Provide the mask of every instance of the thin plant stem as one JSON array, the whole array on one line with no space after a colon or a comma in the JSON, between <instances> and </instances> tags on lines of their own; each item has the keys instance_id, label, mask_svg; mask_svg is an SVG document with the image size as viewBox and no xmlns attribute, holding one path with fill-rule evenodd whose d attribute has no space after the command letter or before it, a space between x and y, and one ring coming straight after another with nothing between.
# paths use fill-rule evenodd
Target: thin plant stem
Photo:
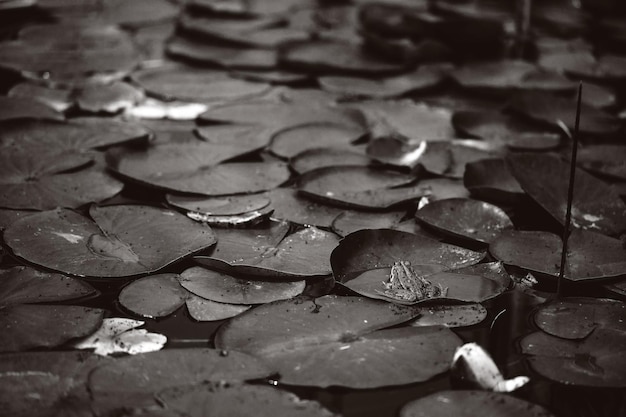
<instances>
[{"instance_id":1,"label":"thin plant stem","mask_svg":"<svg viewBox=\"0 0 626 417\"><path fill-rule=\"evenodd\" d=\"M582 82L579 83L577 102L574 131L572 137L573 141L572 148L572 154L570 164L569 186L568 191L566 215L563 231L562 240L563 247L562 249L561 260L557 285L557 297L561 296L561 290L567 258L568 245L568 241L571 225L571 215L572 203L574 194L575 176L577 156L580 118L581 108L582 86Z\"/></svg>"}]
</instances>

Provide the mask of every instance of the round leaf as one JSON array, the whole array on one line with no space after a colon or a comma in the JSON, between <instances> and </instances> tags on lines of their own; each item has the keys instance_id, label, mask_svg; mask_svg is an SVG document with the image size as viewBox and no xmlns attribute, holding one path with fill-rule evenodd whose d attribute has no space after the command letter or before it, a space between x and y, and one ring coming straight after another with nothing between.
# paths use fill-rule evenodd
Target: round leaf
<instances>
[{"instance_id":1,"label":"round leaf","mask_svg":"<svg viewBox=\"0 0 626 417\"><path fill-rule=\"evenodd\" d=\"M168 316L184 304L187 296L187 291L178 283L178 274L159 274L145 277L132 282L123 288L119 294L118 300L121 305L132 312L146 318L156 318Z\"/></svg>"},{"instance_id":2,"label":"round leaf","mask_svg":"<svg viewBox=\"0 0 626 417\"><path fill-rule=\"evenodd\" d=\"M217 321L230 318L240 314L248 310L251 306L248 305L220 303L191 294L187 298L186 305L190 315L194 320L203 322L210 321Z\"/></svg>"}]
</instances>

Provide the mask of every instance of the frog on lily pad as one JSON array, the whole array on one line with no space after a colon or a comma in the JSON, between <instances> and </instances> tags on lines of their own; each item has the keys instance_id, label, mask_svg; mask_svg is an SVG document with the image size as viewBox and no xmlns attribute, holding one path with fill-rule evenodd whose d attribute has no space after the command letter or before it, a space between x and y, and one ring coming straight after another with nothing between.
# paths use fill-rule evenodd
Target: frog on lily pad
<instances>
[{"instance_id":1,"label":"frog on lily pad","mask_svg":"<svg viewBox=\"0 0 626 417\"><path fill-rule=\"evenodd\" d=\"M376 292L388 298L395 300L409 302L414 302L432 298L445 297L449 288L445 288L439 284L433 284L425 278L417 274L411 266L410 261L398 261L393 263L388 281L382 281L384 288L383 290L376 290Z\"/></svg>"}]
</instances>

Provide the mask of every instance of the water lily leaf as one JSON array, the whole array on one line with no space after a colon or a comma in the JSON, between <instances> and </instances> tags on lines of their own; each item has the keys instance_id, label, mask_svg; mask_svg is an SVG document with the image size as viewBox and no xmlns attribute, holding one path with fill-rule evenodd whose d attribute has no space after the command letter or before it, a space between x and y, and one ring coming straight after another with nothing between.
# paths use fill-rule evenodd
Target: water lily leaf
<instances>
[{"instance_id":1,"label":"water lily leaf","mask_svg":"<svg viewBox=\"0 0 626 417\"><path fill-rule=\"evenodd\" d=\"M153 95L168 100L176 99L182 101L204 103L228 101L247 98L263 94L269 89L269 85L265 83L247 81L233 78L223 71L192 68L180 65L168 65L159 67L140 70L133 73L133 80Z\"/></svg>"},{"instance_id":2,"label":"water lily leaf","mask_svg":"<svg viewBox=\"0 0 626 417\"><path fill-rule=\"evenodd\" d=\"M312 385L320 387L339 386L363 389L406 384L424 381L448 370L450 359L454 351L461 343L461 339L445 327L430 326L417 328L409 327L381 330L361 336L354 340L326 342L320 345L301 346L290 349L284 348L262 355L271 364L277 364L281 377L280 382L293 385Z\"/></svg>"},{"instance_id":3,"label":"water lily leaf","mask_svg":"<svg viewBox=\"0 0 626 417\"><path fill-rule=\"evenodd\" d=\"M307 74L283 70L279 69L275 70L255 70L251 69L249 70L235 70L230 72L230 75L235 78L239 78L252 81L269 83L275 85L285 85L300 84L308 82L311 77Z\"/></svg>"},{"instance_id":4,"label":"water lily leaf","mask_svg":"<svg viewBox=\"0 0 626 417\"><path fill-rule=\"evenodd\" d=\"M429 190L419 184L411 184L415 177L394 172L358 166L337 166L317 169L303 174L298 180L297 186L301 193L322 200L357 208L374 209L384 209L405 202L416 199L427 194Z\"/></svg>"},{"instance_id":5,"label":"water lily leaf","mask_svg":"<svg viewBox=\"0 0 626 417\"><path fill-rule=\"evenodd\" d=\"M290 174L286 164L277 162L219 163L222 161L257 149L242 149L235 145L216 145L204 143L188 143L186 144L166 144L154 146L146 150L115 150L107 153L108 164L116 171L128 178L171 191L194 193L206 195L222 195L259 192L276 187L288 179Z\"/></svg>"},{"instance_id":6,"label":"water lily leaf","mask_svg":"<svg viewBox=\"0 0 626 417\"><path fill-rule=\"evenodd\" d=\"M99 292L88 284L77 279L54 273L42 272L26 266L18 266L0 271L0 281L2 285L0 288L0 306L5 306L26 303L40 303L64 301L83 298L96 295Z\"/></svg>"},{"instance_id":7,"label":"water lily leaf","mask_svg":"<svg viewBox=\"0 0 626 417\"><path fill-rule=\"evenodd\" d=\"M12 97L34 99L50 107L58 112L64 112L70 108L74 103L71 97L71 90L63 88L53 88L37 84L33 82L24 81L16 84L8 91L7 96Z\"/></svg>"},{"instance_id":8,"label":"water lily leaf","mask_svg":"<svg viewBox=\"0 0 626 417\"><path fill-rule=\"evenodd\" d=\"M514 150L527 150L529 151L553 149L559 145L561 140L560 135L544 130L539 130L531 124L511 115L495 112L489 112L467 111L463 111L455 112L452 118L452 123L457 130L464 135L480 138L498 145L505 145Z\"/></svg>"},{"instance_id":9,"label":"water lily leaf","mask_svg":"<svg viewBox=\"0 0 626 417\"><path fill-rule=\"evenodd\" d=\"M134 87L129 84L122 82L115 82L107 84L97 82L95 83L89 83L80 89L76 96L76 101L79 107L86 111L94 113L102 112L111 113L115 113L131 107L136 103L140 101L144 96L143 92Z\"/></svg>"},{"instance_id":10,"label":"water lily leaf","mask_svg":"<svg viewBox=\"0 0 626 417\"><path fill-rule=\"evenodd\" d=\"M14 417L27 417L35 415L66 415L71 414L80 415L83 411L88 409L90 401L86 386L87 376L92 369L105 359L87 352L72 351L45 352L6 353L0 356L0 384L3 388L0 392L0 402L3 412Z\"/></svg>"},{"instance_id":11,"label":"water lily leaf","mask_svg":"<svg viewBox=\"0 0 626 417\"><path fill-rule=\"evenodd\" d=\"M398 226L406 214L406 210L400 210L381 212L374 212L351 210L345 210L332 221L332 230L340 236L346 236L359 230L368 229L392 229Z\"/></svg>"},{"instance_id":12,"label":"water lily leaf","mask_svg":"<svg viewBox=\"0 0 626 417\"><path fill-rule=\"evenodd\" d=\"M23 304L21 305L11 305L0 310L0 352L11 352L43 347L49 348L61 345L72 339L86 336L96 331L101 325L105 311L101 309L77 306L57 305L39 305Z\"/></svg>"},{"instance_id":13,"label":"water lily leaf","mask_svg":"<svg viewBox=\"0 0 626 417\"><path fill-rule=\"evenodd\" d=\"M283 49L282 53L279 58L281 64L289 68L312 72L341 73L362 74L382 74L402 71L404 67L400 65L379 60L369 56L361 50L360 46L344 42L324 40L296 42Z\"/></svg>"},{"instance_id":14,"label":"water lily leaf","mask_svg":"<svg viewBox=\"0 0 626 417\"><path fill-rule=\"evenodd\" d=\"M75 208L91 202L98 202L116 195L122 190L124 184L112 177L102 167L94 166L83 169L75 170L89 162L89 156L76 154L62 155L55 153L35 153L23 151L8 152L4 151L0 157L0 206L9 208L22 209L48 210L57 207Z\"/></svg>"},{"instance_id":15,"label":"water lily leaf","mask_svg":"<svg viewBox=\"0 0 626 417\"><path fill-rule=\"evenodd\" d=\"M127 142L136 142L148 139L149 131L138 124L103 118L95 118L85 117L77 118L65 123L29 120L11 124L3 124L0 130L0 142L3 147L12 147L25 150L48 148L68 153L79 152L121 144Z\"/></svg>"},{"instance_id":16,"label":"water lily leaf","mask_svg":"<svg viewBox=\"0 0 626 417\"><path fill-rule=\"evenodd\" d=\"M233 349L258 355L310 345L353 339L376 330L402 323L416 316L416 309L411 306L401 306L361 297L351 297L329 295L314 299L301 297L264 304L229 321L217 331L215 342L217 347L223 349Z\"/></svg>"},{"instance_id":17,"label":"water lily leaf","mask_svg":"<svg viewBox=\"0 0 626 417\"><path fill-rule=\"evenodd\" d=\"M321 88L327 91L351 98L359 97L376 98L390 98L402 95L411 92L435 87L443 81L444 77L444 72L440 66L428 65L424 65L419 67L416 71L396 76L376 79L345 76L324 76L317 78Z\"/></svg>"},{"instance_id":18,"label":"water lily leaf","mask_svg":"<svg viewBox=\"0 0 626 417\"><path fill-rule=\"evenodd\" d=\"M180 121L193 121L201 114L205 112L210 107L206 104L198 103L189 103L177 101L164 101L151 98L145 98L144 100L125 111L125 115L139 119L150 120L166 119Z\"/></svg>"},{"instance_id":19,"label":"water lily leaf","mask_svg":"<svg viewBox=\"0 0 626 417\"><path fill-rule=\"evenodd\" d=\"M444 326L452 328L470 326L480 323L487 317L487 310L481 304L475 303L469 304L435 305L421 306L421 315L409 322L408 325L416 327L421 326Z\"/></svg>"},{"instance_id":20,"label":"water lily leaf","mask_svg":"<svg viewBox=\"0 0 626 417\"><path fill-rule=\"evenodd\" d=\"M623 318L626 317L626 304L617 300L581 297L567 297L542 305L534 315L534 322L545 333L562 338L577 340L583 339L599 328L607 328L626 332L626 323Z\"/></svg>"},{"instance_id":21,"label":"water lily leaf","mask_svg":"<svg viewBox=\"0 0 626 417\"><path fill-rule=\"evenodd\" d=\"M497 393L479 390L449 390L435 393L410 402L402 407L399 417L441 417L453 415L460 417L468 417L478 415L489 417L507 416L514 417L553 417L553 415L540 405L534 404L503 393Z\"/></svg>"},{"instance_id":22,"label":"water lily leaf","mask_svg":"<svg viewBox=\"0 0 626 417\"><path fill-rule=\"evenodd\" d=\"M314 227L308 227L291 234L287 234L289 227L285 222L262 227L245 229L217 230L218 243L209 257L200 256L193 258L197 262L212 267L225 264L235 267L233 272L260 276L278 276L303 277L328 275L331 271L329 260L329 256L336 246L339 239L332 233L323 231Z\"/></svg>"},{"instance_id":23,"label":"water lily leaf","mask_svg":"<svg viewBox=\"0 0 626 417\"><path fill-rule=\"evenodd\" d=\"M73 275L97 277L120 277L153 272L181 258L215 244L215 236L209 227L200 225L175 212L148 206L120 205L104 207L91 206L90 213L92 220L70 210L58 209L39 213L19 220L4 231L4 240L16 255L41 266Z\"/></svg>"},{"instance_id":24,"label":"water lily leaf","mask_svg":"<svg viewBox=\"0 0 626 417\"><path fill-rule=\"evenodd\" d=\"M581 59L575 55L569 58L567 55L557 57L561 60L567 59L567 65L563 65L563 71L576 77L588 78L595 79L599 81L623 81L626 77L626 71L623 70L626 65L626 56L608 54L600 56L596 59L591 55L586 59Z\"/></svg>"},{"instance_id":25,"label":"water lily leaf","mask_svg":"<svg viewBox=\"0 0 626 417\"><path fill-rule=\"evenodd\" d=\"M567 193L569 181L570 165L554 155L517 154L508 156L506 160L511 171L524 190L561 224L565 221L567 204ZM626 205L614 191L604 182L581 170L577 170L574 188L574 198L572 202L572 224L576 227L593 230L610 235L616 235L626 230Z\"/></svg>"},{"instance_id":26,"label":"water lily leaf","mask_svg":"<svg viewBox=\"0 0 626 417\"><path fill-rule=\"evenodd\" d=\"M513 228L512 222L503 210L494 205L477 200L453 198L435 201L426 205L417 211L415 216L418 220L439 231L474 242L483 243L491 243L503 230Z\"/></svg>"},{"instance_id":27,"label":"water lily leaf","mask_svg":"<svg viewBox=\"0 0 626 417\"><path fill-rule=\"evenodd\" d=\"M524 196L524 191L519 183L511 173L504 159L498 158L490 158L472 162L467 164L463 178L464 186L474 195L482 199L509 204L517 202Z\"/></svg>"},{"instance_id":28,"label":"water lily leaf","mask_svg":"<svg viewBox=\"0 0 626 417\"><path fill-rule=\"evenodd\" d=\"M189 196L169 194L166 197L168 203L178 208L210 215L223 216L242 214L260 210L266 207L270 204L270 199L266 194L239 195L219 197L211 197Z\"/></svg>"},{"instance_id":29,"label":"water lily leaf","mask_svg":"<svg viewBox=\"0 0 626 417\"><path fill-rule=\"evenodd\" d=\"M191 387L172 388L159 393L156 398L168 408L183 415L195 416L206 415L253 415L261 417L270 417L280 415L287 415L297 417L329 417L336 416L317 402L309 400L302 400L292 393L265 386L240 384L225 385L215 384L204 384Z\"/></svg>"},{"instance_id":30,"label":"water lily leaf","mask_svg":"<svg viewBox=\"0 0 626 417\"><path fill-rule=\"evenodd\" d=\"M163 348L168 339L165 336L157 333L151 333L144 329L136 329L137 327L142 326L145 322L124 318L105 318L100 328L93 334L74 343L73 347L77 349L94 349L94 353L98 355L107 356L111 354L124 352L133 355L141 353L157 351Z\"/></svg>"},{"instance_id":31,"label":"water lily leaf","mask_svg":"<svg viewBox=\"0 0 626 417\"><path fill-rule=\"evenodd\" d=\"M217 350L201 348L187 348L183 349L169 349L116 359L96 368L89 376L89 389L92 394L94 409L99 415L126 407L137 407L157 405L153 395L168 388L209 381L220 382L234 382L267 377L273 372L260 361L246 354L235 351L221 352Z\"/></svg>"},{"instance_id":32,"label":"water lily leaf","mask_svg":"<svg viewBox=\"0 0 626 417\"><path fill-rule=\"evenodd\" d=\"M186 37L176 36L168 41L166 48L167 53L174 56L205 64L217 65L221 67L237 69L275 69L278 61L278 56L277 51L270 49L243 48L213 44L189 39Z\"/></svg>"},{"instance_id":33,"label":"water lily leaf","mask_svg":"<svg viewBox=\"0 0 626 417\"><path fill-rule=\"evenodd\" d=\"M290 165L293 170L300 174L319 168L346 165L354 165L365 166L371 164L371 159L354 148L333 147L319 148L315 147L304 151L290 158Z\"/></svg>"},{"instance_id":34,"label":"water lily leaf","mask_svg":"<svg viewBox=\"0 0 626 417\"><path fill-rule=\"evenodd\" d=\"M278 300L291 298L303 293L305 286L305 280L289 281L264 281L256 279L248 279L234 276L200 267L193 267L185 270L180 276L180 285L189 291L203 298L221 303L236 304L262 304Z\"/></svg>"},{"instance_id":35,"label":"water lily leaf","mask_svg":"<svg viewBox=\"0 0 626 417\"><path fill-rule=\"evenodd\" d=\"M565 278L574 281L608 278L621 275L626 272L626 252L620 240L589 231L574 229L569 238L567 260L564 273ZM551 233L538 231L506 231L491 243L489 250L492 255L506 264L512 264L529 270L551 275L558 276L562 246L560 237Z\"/></svg>"},{"instance_id":36,"label":"water lily leaf","mask_svg":"<svg viewBox=\"0 0 626 417\"><path fill-rule=\"evenodd\" d=\"M345 282L366 271L378 268L391 267L396 261L403 260L408 261L413 265L437 264L443 266L447 269L456 269L477 263L483 258L485 254L449 244L445 244L429 238L410 233L386 229L373 229L354 232L343 239L331 255L331 263L335 279L340 282Z\"/></svg>"},{"instance_id":37,"label":"water lily leaf","mask_svg":"<svg viewBox=\"0 0 626 417\"><path fill-rule=\"evenodd\" d=\"M184 304L187 296L187 292L179 283L177 274L168 273L148 276L132 282L124 287L119 293L118 300L121 305L132 312L146 318L156 318L168 316Z\"/></svg>"},{"instance_id":38,"label":"water lily leaf","mask_svg":"<svg viewBox=\"0 0 626 417\"><path fill-rule=\"evenodd\" d=\"M626 180L626 147L619 145L595 145L580 149L578 153L577 164L583 168L591 172L612 177L617 179Z\"/></svg>"},{"instance_id":39,"label":"water lily leaf","mask_svg":"<svg viewBox=\"0 0 626 417\"><path fill-rule=\"evenodd\" d=\"M64 116L51 107L36 100L25 98L0 96L0 121L5 121L19 119L36 119L59 120L63 120ZM0 45L0 52L2 49Z\"/></svg>"},{"instance_id":40,"label":"water lily leaf","mask_svg":"<svg viewBox=\"0 0 626 417\"><path fill-rule=\"evenodd\" d=\"M309 149L320 147L337 146L348 146L366 133L361 129L354 127L324 123L309 124L294 126L283 130L276 133L269 148L275 155L285 158L289 158Z\"/></svg>"},{"instance_id":41,"label":"water lily leaf","mask_svg":"<svg viewBox=\"0 0 626 417\"><path fill-rule=\"evenodd\" d=\"M430 188L430 194L426 198L431 201L453 198L470 198L470 193L459 179L451 178L430 178L421 180L420 181L420 185Z\"/></svg>"},{"instance_id":42,"label":"water lily leaf","mask_svg":"<svg viewBox=\"0 0 626 417\"><path fill-rule=\"evenodd\" d=\"M244 312L251 308L251 305L233 304L221 303L200 297L194 294L189 294L186 301L187 308L190 315L194 320L203 322L210 321L217 321L231 318Z\"/></svg>"},{"instance_id":43,"label":"water lily leaf","mask_svg":"<svg viewBox=\"0 0 626 417\"><path fill-rule=\"evenodd\" d=\"M570 131L574 132L574 126L576 110L576 102L574 99L562 98L546 93L536 92L523 92L515 95L508 104L515 111L535 120L556 128L560 127L559 123L563 123ZM611 115L588 105L582 104L579 130L582 134L591 135L610 135L616 133L620 128L620 121Z\"/></svg>"},{"instance_id":44,"label":"water lily leaf","mask_svg":"<svg viewBox=\"0 0 626 417\"><path fill-rule=\"evenodd\" d=\"M271 201L271 206L274 211L272 217L278 219L285 220L304 225L313 225L317 227L322 227L329 228L335 218L343 212L341 208L334 207L311 200L300 194L295 189L287 188L277 188L270 191L267 195Z\"/></svg>"},{"instance_id":45,"label":"water lily leaf","mask_svg":"<svg viewBox=\"0 0 626 417\"><path fill-rule=\"evenodd\" d=\"M584 339L576 340L570 340L552 336L540 331L532 333L521 340L522 353L529 355L526 359L532 369L539 374L551 380L566 384L570 384L597 387L611 387L622 388L626 387L626 357L622 348L626 342L626 332L608 328L597 328Z\"/></svg>"},{"instance_id":46,"label":"water lily leaf","mask_svg":"<svg viewBox=\"0 0 626 417\"><path fill-rule=\"evenodd\" d=\"M194 132L205 142L217 145L229 145L237 147L248 152L259 150L266 147L270 142L275 130L259 124L214 124L209 126L195 127Z\"/></svg>"}]
</instances>

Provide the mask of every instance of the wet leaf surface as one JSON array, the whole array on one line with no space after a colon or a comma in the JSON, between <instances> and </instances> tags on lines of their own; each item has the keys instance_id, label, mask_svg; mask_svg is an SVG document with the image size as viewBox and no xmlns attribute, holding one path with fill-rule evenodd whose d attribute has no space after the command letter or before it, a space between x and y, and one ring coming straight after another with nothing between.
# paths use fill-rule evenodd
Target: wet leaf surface
<instances>
[{"instance_id":1,"label":"wet leaf surface","mask_svg":"<svg viewBox=\"0 0 626 417\"><path fill-rule=\"evenodd\" d=\"M480 323L487 317L487 310L481 304L475 303L473 304L439 305L431 306L421 306L421 312L422 314L415 319L410 321L408 324L415 327L422 326L435 326L439 325L452 328L470 326Z\"/></svg>"},{"instance_id":2,"label":"wet leaf surface","mask_svg":"<svg viewBox=\"0 0 626 417\"><path fill-rule=\"evenodd\" d=\"M441 391L413 401L405 405L400 411L400 417L440 417L452 415L463 417L473 416L478 414L490 417L504 416L517 417L525 416L540 417L549 417L554 416L544 408L538 405L530 403L507 394L476 390L459 390L457 391Z\"/></svg>"},{"instance_id":3,"label":"wet leaf surface","mask_svg":"<svg viewBox=\"0 0 626 417\"><path fill-rule=\"evenodd\" d=\"M203 298L222 303L237 304L262 304L283 299L288 299L301 294L305 287L305 281L301 280L295 281L263 281L234 276L200 267L192 267L184 271L180 276L180 285L189 291Z\"/></svg>"},{"instance_id":4,"label":"wet leaf surface","mask_svg":"<svg viewBox=\"0 0 626 417\"><path fill-rule=\"evenodd\" d=\"M268 192L268 196L271 201L271 206L274 210L272 217L278 219L285 220L304 225L313 225L317 227L322 227L329 228L337 216L345 211L340 208L334 207L317 202L300 194L297 190L289 188L277 188Z\"/></svg>"},{"instance_id":5,"label":"wet leaf surface","mask_svg":"<svg viewBox=\"0 0 626 417\"><path fill-rule=\"evenodd\" d=\"M490 158L472 162L467 164L463 179L464 185L470 192L478 197L489 201L493 201L505 203L513 203L518 201L524 196L524 191L519 183L511 173L504 159L497 158Z\"/></svg>"},{"instance_id":6,"label":"wet leaf surface","mask_svg":"<svg viewBox=\"0 0 626 417\"><path fill-rule=\"evenodd\" d=\"M564 220L567 204L567 194L569 179L569 164L552 155L516 154L507 156L506 161L511 171L524 190L561 224ZM574 199L572 203L572 222L573 226L615 236L626 229L626 205L607 184L583 171L577 170L574 188Z\"/></svg>"},{"instance_id":7,"label":"wet leaf surface","mask_svg":"<svg viewBox=\"0 0 626 417\"><path fill-rule=\"evenodd\" d=\"M222 303L203 298L190 293L186 300L186 304L189 314L194 320L203 322L210 321L218 321L228 319L247 311L251 306L247 305Z\"/></svg>"},{"instance_id":8,"label":"wet leaf surface","mask_svg":"<svg viewBox=\"0 0 626 417\"><path fill-rule=\"evenodd\" d=\"M319 168L346 165L356 165L365 166L370 164L371 159L353 147L349 148L343 148L332 147L328 148L311 148L293 156L290 160L290 167L295 171L300 174Z\"/></svg>"},{"instance_id":9,"label":"wet leaf surface","mask_svg":"<svg viewBox=\"0 0 626 417\"><path fill-rule=\"evenodd\" d=\"M231 350L227 355L223 355L217 350L202 348L189 348L187 349L171 349L116 359L98 367L89 375L89 388L94 401L94 407L97 413L111 412L126 407L137 407L155 405L154 394L169 388L207 381L220 382L236 382L266 377L273 373L262 362L248 355Z\"/></svg>"},{"instance_id":10,"label":"wet leaf surface","mask_svg":"<svg viewBox=\"0 0 626 417\"><path fill-rule=\"evenodd\" d=\"M16 255L41 266L75 275L97 277L121 277L153 272L185 256L215 244L215 236L209 227L199 225L181 215L171 211L148 206L121 206L93 207L89 210L92 220L75 212L63 209L48 211L24 218L16 222L4 232L4 240Z\"/></svg>"},{"instance_id":11,"label":"wet leaf surface","mask_svg":"<svg viewBox=\"0 0 626 417\"><path fill-rule=\"evenodd\" d=\"M118 297L118 301L120 305L132 312L140 316L148 318L157 318L166 316L172 313L184 304L187 296L187 292L179 283L177 274L158 274L149 276L133 281L122 289Z\"/></svg>"},{"instance_id":12,"label":"wet leaf surface","mask_svg":"<svg viewBox=\"0 0 626 417\"><path fill-rule=\"evenodd\" d=\"M304 151L320 147L337 146L348 146L365 134L364 131L354 127L322 123L318 124L310 124L294 126L278 132L273 136L271 144L269 148L271 152L280 157L286 158L290 158Z\"/></svg>"}]
</instances>

